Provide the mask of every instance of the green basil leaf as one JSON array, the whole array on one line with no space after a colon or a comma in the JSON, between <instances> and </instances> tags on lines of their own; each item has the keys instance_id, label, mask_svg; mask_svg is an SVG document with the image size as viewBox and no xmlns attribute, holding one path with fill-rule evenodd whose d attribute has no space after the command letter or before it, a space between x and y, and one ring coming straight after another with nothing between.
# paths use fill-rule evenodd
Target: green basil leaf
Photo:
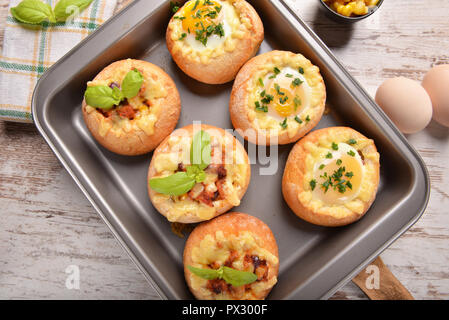
<instances>
[{"instance_id":1,"label":"green basil leaf","mask_svg":"<svg viewBox=\"0 0 449 320\"><path fill-rule=\"evenodd\" d=\"M191 165L186 168L186 171L187 175L193 179L195 179L197 183L200 183L204 181L206 177L206 175L204 171L197 165Z\"/></svg>"},{"instance_id":2,"label":"green basil leaf","mask_svg":"<svg viewBox=\"0 0 449 320\"><path fill-rule=\"evenodd\" d=\"M256 274L249 272L236 270L228 267L223 267L223 274L222 278L228 283L236 287L248 284L255 282L258 278Z\"/></svg>"},{"instance_id":3,"label":"green basil leaf","mask_svg":"<svg viewBox=\"0 0 449 320\"><path fill-rule=\"evenodd\" d=\"M117 100L122 101L124 98L122 91L117 87L113 87L112 92L112 97Z\"/></svg>"},{"instance_id":4,"label":"green basil leaf","mask_svg":"<svg viewBox=\"0 0 449 320\"><path fill-rule=\"evenodd\" d=\"M60 0L56 5L54 10L55 16L58 21L66 21L70 16L74 14L78 14L88 7L91 4L93 0Z\"/></svg>"},{"instance_id":5,"label":"green basil leaf","mask_svg":"<svg viewBox=\"0 0 449 320\"><path fill-rule=\"evenodd\" d=\"M221 267L219 270L210 269L206 269L196 268L191 266L187 266L188 269L194 274L204 279L209 280L213 280L219 278L220 278L221 270L220 272Z\"/></svg>"},{"instance_id":6,"label":"green basil leaf","mask_svg":"<svg viewBox=\"0 0 449 320\"><path fill-rule=\"evenodd\" d=\"M206 131L201 130L194 136L191 148L190 156L191 164L198 165L201 170L203 170L210 164L211 160L211 153L210 136Z\"/></svg>"},{"instance_id":7,"label":"green basil leaf","mask_svg":"<svg viewBox=\"0 0 449 320\"><path fill-rule=\"evenodd\" d=\"M127 74L122 82L121 88L122 87L123 96L128 99L132 98L138 95L144 80L143 75L136 69L134 69Z\"/></svg>"},{"instance_id":8,"label":"green basil leaf","mask_svg":"<svg viewBox=\"0 0 449 320\"><path fill-rule=\"evenodd\" d=\"M175 196L179 196L184 194L190 191L196 183L195 179L190 177L184 172L179 172L164 178L154 178L150 180L149 184L152 189L157 192L163 194Z\"/></svg>"},{"instance_id":9,"label":"green basil leaf","mask_svg":"<svg viewBox=\"0 0 449 320\"><path fill-rule=\"evenodd\" d=\"M47 4L39 0L23 0L18 6L11 8L11 12L14 18L19 21L23 23L32 24L38 24L48 19L51 22L55 22L54 14L52 8Z\"/></svg>"},{"instance_id":10,"label":"green basil leaf","mask_svg":"<svg viewBox=\"0 0 449 320\"><path fill-rule=\"evenodd\" d=\"M91 86L86 89L85 95L86 103L93 107L100 108L106 110L110 110L114 106L119 104L121 100L114 96L114 90L107 86Z\"/></svg>"},{"instance_id":11,"label":"green basil leaf","mask_svg":"<svg viewBox=\"0 0 449 320\"><path fill-rule=\"evenodd\" d=\"M201 183L205 181L206 178L206 174L202 169L195 177L197 183Z\"/></svg>"}]
</instances>

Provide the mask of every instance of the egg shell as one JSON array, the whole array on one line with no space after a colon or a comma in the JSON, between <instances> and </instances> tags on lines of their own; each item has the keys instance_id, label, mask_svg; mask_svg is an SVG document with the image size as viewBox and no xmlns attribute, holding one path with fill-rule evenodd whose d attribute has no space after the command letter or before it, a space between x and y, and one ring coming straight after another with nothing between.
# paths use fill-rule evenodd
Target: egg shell
<instances>
[{"instance_id":1,"label":"egg shell","mask_svg":"<svg viewBox=\"0 0 449 320\"><path fill-rule=\"evenodd\" d=\"M431 99L425 90L418 82L402 77L398 77L387 80L378 88L375 99L377 103L397 126L402 133L409 134L418 132L422 130L428 125L432 118L432 106Z\"/></svg>"},{"instance_id":2,"label":"egg shell","mask_svg":"<svg viewBox=\"0 0 449 320\"><path fill-rule=\"evenodd\" d=\"M449 127L449 64L444 65L439 65L432 68L426 75L421 85L425 88L431 99L433 107L433 119L444 126Z\"/></svg>"}]
</instances>

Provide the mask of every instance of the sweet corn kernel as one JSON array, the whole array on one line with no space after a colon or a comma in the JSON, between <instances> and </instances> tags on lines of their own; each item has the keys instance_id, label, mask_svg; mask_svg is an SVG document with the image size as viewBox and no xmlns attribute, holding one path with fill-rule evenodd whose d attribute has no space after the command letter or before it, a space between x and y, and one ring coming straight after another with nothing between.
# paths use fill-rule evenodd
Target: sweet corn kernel
<instances>
[{"instance_id":1,"label":"sweet corn kernel","mask_svg":"<svg viewBox=\"0 0 449 320\"><path fill-rule=\"evenodd\" d=\"M378 4L379 0L323 0L331 8L338 13L342 15L350 17L351 16L359 16L367 14L369 10L369 8Z\"/></svg>"}]
</instances>

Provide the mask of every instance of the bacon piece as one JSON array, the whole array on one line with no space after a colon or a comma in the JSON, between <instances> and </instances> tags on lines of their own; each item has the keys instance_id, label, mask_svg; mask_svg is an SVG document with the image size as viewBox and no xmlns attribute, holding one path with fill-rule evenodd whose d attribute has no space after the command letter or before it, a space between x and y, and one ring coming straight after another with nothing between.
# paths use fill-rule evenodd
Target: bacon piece
<instances>
[{"instance_id":1,"label":"bacon piece","mask_svg":"<svg viewBox=\"0 0 449 320\"><path fill-rule=\"evenodd\" d=\"M204 184L197 184L189 192L188 195L192 200L195 200L203 203L209 206L213 207L213 202L215 199L215 192L207 191Z\"/></svg>"},{"instance_id":2,"label":"bacon piece","mask_svg":"<svg viewBox=\"0 0 449 320\"><path fill-rule=\"evenodd\" d=\"M197 199L199 201L209 206L213 207L213 205L214 193L206 192L208 191L203 191L199 196Z\"/></svg>"},{"instance_id":3,"label":"bacon piece","mask_svg":"<svg viewBox=\"0 0 449 320\"><path fill-rule=\"evenodd\" d=\"M215 270L220 268L220 264L217 262L213 262L207 265L210 267L210 268Z\"/></svg>"},{"instance_id":4,"label":"bacon piece","mask_svg":"<svg viewBox=\"0 0 449 320\"><path fill-rule=\"evenodd\" d=\"M226 193L224 189L224 185L225 183L224 179L221 179L216 182L217 189L219 194L219 199L225 199L226 197Z\"/></svg>"},{"instance_id":5,"label":"bacon piece","mask_svg":"<svg viewBox=\"0 0 449 320\"><path fill-rule=\"evenodd\" d=\"M112 109L108 111L102 110L104 109L97 108L96 110L102 114L105 118L109 118L112 114L114 110Z\"/></svg>"},{"instance_id":6,"label":"bacon piece","mask_svg":"<svg viewBox=\"0 0 449 320\"><path fill-rule=\"evenodd\" d=\"M232 267L233 262L238 259L239 255L237 251L236 250L232 250L228 258L225 262L224 265L228 267Z\"/></svg>"},{"instance_id":7,"label":"bacon piece","mask_svg":"<svg viewBox=\"0 0 449 320\"><path fill-rule=\"evenodd\" d=\"M208 280L206 287L211 291L216 294L221 294L219 293L230 291L231 285L226 283L224 280L220 279L216 279L212 280Z\"/></svg>"},{"instance_id":8,"label":"bacon piece","mask_svg":"<svg viewBox=\"0 0 449 320\"><path fill-rule=\"evenodd\" d=\"M125 106L120 106L117 110L118 115L124 118L129 118L127 119L132 120L135 118L135 114L136 114L132 106L130 105L123 105Z\"/></svg>"},{"instance_id":9,"label":"bacon piece","mask_svg":"<svg viewBox=\"0 0 449 320\"><path fill-rule=\"evenodd\" d=\"M258 256L254 255L246 254L244 258L244 267L247 268L251 265L253 266L253 272L258 276L258 280L256 281L264 281L267 279L268 275L269 268L267 263L266 260L261 260Z\"/></svg>"},{"instance_id":10,"label":"bacon piece","mask_svg":"<svg viewBox=\"0 0 449 320\"><path fill-rule=\"evenodd\" d=\"M178 166L178 168L176 172L185 172L186 170L186 168L184 164L183 163L179 163Z\"/></svg>"}]
</instances>

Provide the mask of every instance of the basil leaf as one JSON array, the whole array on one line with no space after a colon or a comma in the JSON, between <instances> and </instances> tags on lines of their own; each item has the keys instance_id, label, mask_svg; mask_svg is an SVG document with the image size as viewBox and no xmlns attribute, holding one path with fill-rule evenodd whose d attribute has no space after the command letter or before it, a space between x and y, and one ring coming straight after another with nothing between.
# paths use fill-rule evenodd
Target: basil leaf
<instances>
[{"instance_id":1,"label":"basil leaf","mask_svg":"<svg viewBox=\"0 0 449 320\"><path fill-rule=\"evenodd\" d=\"M190 177L184 172L179 172L164 178L154 178L149 181L150 187L156 192L168 195L177 196L182 195L186 193L191 190L196 183L195 179Z\"/></svg>"},{"instance_id":2,"label":"basil leaf","mask_svg":"<svg viewBox=\"0 0 449 320\"><path fill-rule=\"evenodd\" d=\"M210 164L211 160L211 153L210 136L206 131L201 130L194 136L191 148L190 156L191 164L198 165L201 170L203 170Z\"/></svg>"},{"instance_id":3,"label":"basil leaf","mask_svg":"<svg viewBox=\"0 0 449 320\"><path fill-rule=\"evenodd\" d=\"M258 278L256 274L249 272L236 270L225 266L223 266L223 274L222 278L228 283L236 287L248 284L255 282Z\"/></svg>"},{"instance_id":4,"label":"basil leaf","mask_svg":"<svg viewBox=\"0 0 449 320\"><path fill-rule=\"evenodd\" d=\"M51 22L55 22L55 19L53 11L50 5L46 4L39 0L23 0L18 6L11 8L11 12L14 18L19 21L23 23L32 24L38 24L48 19Z\"/></svg>"},{"instance_id":5,"label":"basil leaf","mask_svg":"<svg viewBox=\"0 0 449 320\"><path fill-rule=\"evenodd\" d=\"M77 15L91 4L93 0L60 0L56 5L54 10L55 16L58 21L66 21L72 14L76 14Z\"/></svg>"},{"instance_id":6,"label":"basil leaf","mask_svg":"<svg viewBox=\"0 0 449 320\"><path fill-rule=\"evenodd\" d=\"M143 75L136 69L134 69L127 74L122 82L122 86L121 84L123 96L128 99L132 98L138 95L144 80Z\"/></svg>"},{"instance_id":7,"label":"basil leaf","mask_svg":"<svg viewBox=\"0 0 449 320\"><path fill-rule=\"evenodd\" d=\"M121 90L117 87L113 87L112 90L112 97L117 100L122 101L124 97L123 98L123 94Z\"/></svg>"},{"instance_id":8,"label":"basil leaf","mask_svg":"<svg viewBox=\"0 0 449 320\"><path fill-rule=\"evenodd\" d=\"M90 106L107 110L111 109L114 105L118 105L122 99L118 99L115 97L114 90L107 86L92 86L87 88L85 95L86 103Z\"/></svg>"},{"instance_id":9,"label":"basil leaf","mask_svg":"<svg viewBox=\"0 0 449 320\"><path fill-rule=\"evenodd\" d=\"M219 278L220 278L221 268L217 270L211 269L206 269L196 268L191 266L187 266L188 269L194 274L204 279L209 280L213 280Z\"/></svg>"},{"instance_id":10,"label":"basil leaf","mask_svg":"<svg viewBox=\"0 0 449 320\"><path fill-rule=\"evenodd\" d=\"M191 165L186 168L186 171L187 175L193 179L195 179L197 183L200 183L204 181L206 177L206 175L204 171L197 165Z\"/></svg>"}]
</instances>

